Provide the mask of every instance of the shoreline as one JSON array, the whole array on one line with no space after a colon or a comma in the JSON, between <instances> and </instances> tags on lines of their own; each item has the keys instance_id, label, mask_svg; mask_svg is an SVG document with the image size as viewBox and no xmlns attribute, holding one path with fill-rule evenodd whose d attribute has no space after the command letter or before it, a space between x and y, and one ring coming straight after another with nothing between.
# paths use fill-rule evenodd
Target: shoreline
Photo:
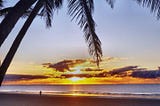
<instances>
[{"instance_id":1,"label":"shoreline","mask_svg":"<svg viewBox=\"0 0 160 106\"><path fill-rule=\"evenodd\" d=\"M45 94L39 95L39 94L17 93L12 93L10 92L6 93L2 93L1 91L0 96L0 105L3 106L91 106L89 105L94 106L159 106L160 102L160 99L150 98L142 98L128 97L124 97L118 96L120 97L106 96L108 97L100 96L88 96L80 95L82 96L76 95L51 95Z\"/></svg>"},{"instance_id":2,"label":"shoreline","mask_svg":"<svg viewBox=\"0 0 160 106\"><path fill-rule=\"evenodd\" d=\"M97 93L93 92L77 91L73 91L63 92L59 92L55 91L55 92L48 91L35 91L37 92L33 91L0 91L0 94L22 94L31 95L29 94L34 95L32 94L36 95L40 95L40 92L41 92L41 95L52 96L75 96L82 97L80 96L84 97L82 96L87 97L91 97L106 98L130 98L145 99L156 99L160 100L160 94L141 93L134 93L136 94L132 93Z\"/></svg>"}]
</instances>

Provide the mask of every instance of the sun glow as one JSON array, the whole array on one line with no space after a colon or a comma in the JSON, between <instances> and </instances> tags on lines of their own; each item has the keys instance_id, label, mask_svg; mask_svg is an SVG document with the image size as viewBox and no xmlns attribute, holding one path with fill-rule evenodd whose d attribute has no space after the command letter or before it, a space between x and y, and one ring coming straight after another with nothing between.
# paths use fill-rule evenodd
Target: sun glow
<instances>
[{"instance_id":1,"label":"sun glow","mask_svg":"<svg viewBox=\"0 0 160 106\"><path fill-rule=\"evenodd\" d=\"M80 69L76 69L75 71L69 73L72 74L78 74L82 73Z\"/></svg>"},{"instance_id":2,"label":"sun glow","mask_svg":"<svg viewBox=\"0 0 160 106\"><path fill-rule=\"evenodd\" d=\"M75 82L82 80L84 78L75 77L71 77L73 78L69 78L70 81Z\"/></svg>"}]
</instances>

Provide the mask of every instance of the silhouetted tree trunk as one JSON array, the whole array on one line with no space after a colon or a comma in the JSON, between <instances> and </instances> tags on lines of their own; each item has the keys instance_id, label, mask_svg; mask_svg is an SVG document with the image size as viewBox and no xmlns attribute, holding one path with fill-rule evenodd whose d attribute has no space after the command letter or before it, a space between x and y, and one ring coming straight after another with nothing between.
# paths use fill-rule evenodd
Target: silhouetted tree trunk
<instances>
[{"instance_id":1,"label":"silhouetted tree trunk","mask_svg":"<svg viewBox=\"0 0 160 106\"><path fill-rule=\"evenodd\" d=\"M15 5L11 11L9 11L9 12L3 20L0 25L0 48L1 46L9 34L12 30L15 25L19 19L25 12L25 11L31 7L37 0L19 0L19 2Z\"/></svg>"},{"instance_id":2,"label":"silhouetted tree trunk","mask_svg":"<svg viewBox=\"0 0 160 106\"><path fill-rule=\"evenodd\" d=\"M16 52L22 40L31 24L36 16L43 5L43 0L39 0L36 4L36 5L28 18L22 28L18 34L11 47L4 60L1 66L0 67L0 87L1 85L3 80L6 72Z\"/></svg>"}]
</instances>

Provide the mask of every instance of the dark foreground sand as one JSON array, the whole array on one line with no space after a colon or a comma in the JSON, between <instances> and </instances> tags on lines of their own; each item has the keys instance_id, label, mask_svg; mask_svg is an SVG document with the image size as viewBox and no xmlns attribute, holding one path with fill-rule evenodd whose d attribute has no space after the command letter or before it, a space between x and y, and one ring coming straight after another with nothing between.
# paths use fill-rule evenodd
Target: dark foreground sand
<instances>
[{"instance_id":1,"label":"dark foreground sand","mask_svg":"<svg viewBox=\"0 0 160 106\"><path fill-rule=\"evenodd\" d=\"M85 96L66 96L60 95L62 96L48 95L43 95L41 96L37 94L22 94L4 93L0 93L0 106L160 106L160 99L152 99L134 98L123 98L119 97L117 98L113 97L109 97L105 98L106 97L101 97L89 96L91 97Z\"/></svg>"}]
</instances>

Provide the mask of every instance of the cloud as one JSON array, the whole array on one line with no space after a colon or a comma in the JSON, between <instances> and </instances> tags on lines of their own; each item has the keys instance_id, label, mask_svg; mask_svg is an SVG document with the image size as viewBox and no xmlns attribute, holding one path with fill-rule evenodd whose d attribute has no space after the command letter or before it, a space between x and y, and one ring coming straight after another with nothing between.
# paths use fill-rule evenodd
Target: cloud
<instances>
[{"instance_id":1,"label":"cloud","mask_svg":"<svg viewBox=\"0 0 160 106\"><path fill-rule=\"evenodd\" d=\"M133 77L140 78L156 78L160 77L160 70L151 70L149 71L138 71L132 72L131 76Z\"/></svg>"},{"instance_id":2,"label":"cloud","mask_svg":"<svg viewBox=\"0 0 160 106\"><path fill-rule=\"evenodd\" d=\"M141 69L136 67L138 66L127 66L125 67L114 69L110 71L104 71L106 70L100 71L88 71L80 73L74 74L76 73L61 73L61 74L57 76L51 75L28 75L10 74L6 74L4 82L7 84L30 84L28 83L35 84L49 84L62 83L69 79L66 78L78 77L81 78L87 78L84 80L89 81L98 82L99 80L99 83L136 83L153 83L158 81L156 78L160 77L160 70L139 70Z\"/></svg>"},{"instance_id":3,"label":"cloud","mask_svg":"<svg viewBox=\"0 0 160 106\"><path fill-rule=\"evenodd\" d=\"M86 73L82 74L63 74L62 73L61 78L69 78L76 77L85 78L89 78L94 77L94 76L90 74L84 74Z\"/></svg>"},{"instance_id":4,"label":"cloud","mask_svg":"<svg viewBox=\"0 0 160 106\"><path fill-rule=\"evenodd\" d=\"M42 64L43 66L48 68L55 69L60 72L63 72L70 71L70 68L75 67L73 66L79 65L86 62L86 60L81 59L77 59L75 60L67 60L61 61L57 63L53 64L54 63L46 63Z\"/></svg>"},{"instance_id":5,"label":"cloud","mask_svg":"<svg viewBox=\"0 0 160 106\"><path fill-rule=\"evenodd\" d=\"M145 68L138 68L138 66L129 66L125 67L116 69L113 69L113 70L106 73L104 72L103 74L101 73L103 76L108 76L106 75L114 76L115 75L120 77L124 77L128 76L132 77L137 78L156 78L160 77L160 70L148 70ZM130 71L130 74L128 75L127 72Z\"/></svg>"},{"instance_id":6,"label":"cloud","mask_svg":"<svg viewBox=\"0 0 160 106\"><path fill-rule=\"evenodd\" d=\"M118 68L108 71L107 72L102 69L92 68L86 68L82 70L81 69L82 73L76 73L78 74L72 73L66 73L59 75L61 76L55 77L58 78L69 78L74 77L93 78L93 77L96 78L100 78L115 77L136 77L140 74L133 74L135 70L139 70L142 69L137 67L139 66L125 66L127 67ZM130 72L129 74L127 73Z\"/></svg>"},{"instance_id":7,"label":"cloud","mask_svg":"<svg viewBox=\"0 0 160 106\"><path fill-rule=\"evenodd\" d=\"M57 71L60 71L60 72L65 72L66 70L71 70L69 68L68 62L59 62L60 63L52 64L52 63L45 64L45 65L48 68L56 69ZM44 64L43 65L44 65Z\"/></svg>"},{"instance_id":8,"label":"cloud","mask_svg":"<svg viewBox=\"0 0 160 106\"><path fill-rule=\"evenodd\" d=\"M82 71L88 71L86 72L95 71L102 71L104 69L94 68L86 68Z\"/></svg>"},{"instance_id":9,"label":"cloud","mask_svg":"<svg viewBox=\"0 0 160 106\"><path fill-rule=\"evenodd\" d=\"M111 77L122 78L126 77L137 78L156 78L160 77L160 71L156 70L148 70L144 68L140 68L137 66L127 66L119 68L116 68L109 71L107 68L107 72L104 66L102 69L98 69L93 63L94 63L94 61L87 59L78 59L74 60L65 60L52 64L54 63L44 63L43 66L49 68L57 70L57 74L59 72L66 72L64 73L59 73L58 76L54 76L55 73L53 73L52 78L59 78L61 79L75 77L92 78L107 78ZM115 61L123 59L127 59L126 58L122 58L108 57L109 58L104 58L103 62L108 61ZM82 72L80 73L69 73L72 71L72 72L77 70L78 69ZM69 70L70 72L68 72Z\"/></svg>"},{"instance_id":10,"label":"cloud","mask_svg":"<svg viewBox=\"0 0 160 106\"><path fill-rule=\"evenodd\" d=\"M114 75L128 71L132 71L137 69L139 67L137 66L126 66L126 67L115 69L113 69L113 70L109 72L109 74Z\"/></svg>"},{"instance_id":11,"label":"cloud","mask_svg":"<svg viewBox=\"0 0 160 106\"><path fill-rule=\"evenodd\" d=\"M117 61L124 60L128 60L128 58L124 58L116 57L106 57L102 59L102 61L109 62Z\"/></svg>"},{"instance_id":12,"label":"cloud","mask_svg":"<svg viewBox=\"0 0 160 106\"><path fill-rule=\"evenodd\" d=\"M27 75L13 74L7 74L4 79L4 81L15 81L24 80L28 80L41 79L45 79L50 78L48 76L40 75Z\"/></svg>"},{"instance_id":13,"label":"cloud","mask_svg":"<svg viewBox=\"0 0 160 106\"><path fill-rule=\"evenodd\" d=\"M114 69L108 72L101 71L104 69L96 69L88 68L84 70L86 71L87 69L87 72L90 71L88 72L93 71L97 71L97 73L88 73L74 74L63 74L59 77L64 78L79 77L92 78L92 77L96 78L103 77L111 77L116 75L123 76L129 76L126 74L124 74L128 71L132 71L138 68L136 67L138 66L129 66L125 67Z\"/></svg>"},{"instance_id":14,"label":"cloud","mask_svg":"<svg viewBox=\"0 0 160 106\"><path fill-rule=\"evenodd\" d=\"M120 77L124 77L128 76L132 77L137 78L156 78L160 77L160 70L148 70L145 68L138 68L138 66L128 66L126 67L121 68L117 69L114 69L108 73L104 73L107 74L105 76L110 74L112 76L116 75ZM127 72L130 71L130 74L128 75Z\"/></svg>"},{"instance_id":15,"label":"cloud","mask_svg":"<svg viewBox=\"0 0 160 106\"><path fill-rule=\"evenodd\" d=\"M96 65L94 60L88 59L77 59L73 60L65 60L55 63L44 63L42 64L44 67L56 70L58 72L62 72L73 71L78 68L75 66L78 66L81 71L88 71L86 72L93 71L101 71L103 70L103 66L102 69L98 69ZM104 57L103 62L107 62L113 60L117 60L120 58L108 57L106 58L105 59ZM105 63L100 62L103 64Z\"/></svg>"},{"instance_id":16,"label":"cloud","mask_svg":"<svg viewBox=\"0 0 160 106\"><path fill-rule=\"evenodd\" d=\"M106 71L98 73L99 74L94 74L94 77L112 77L116 76L117 78L117 76L121 77L125 77L128 76L127 72L129 71L133 71L137 69L138 66L125 66L127 67L117 68L110 71L107 71L106 73Z\"/></svg>"}]
</instances>

